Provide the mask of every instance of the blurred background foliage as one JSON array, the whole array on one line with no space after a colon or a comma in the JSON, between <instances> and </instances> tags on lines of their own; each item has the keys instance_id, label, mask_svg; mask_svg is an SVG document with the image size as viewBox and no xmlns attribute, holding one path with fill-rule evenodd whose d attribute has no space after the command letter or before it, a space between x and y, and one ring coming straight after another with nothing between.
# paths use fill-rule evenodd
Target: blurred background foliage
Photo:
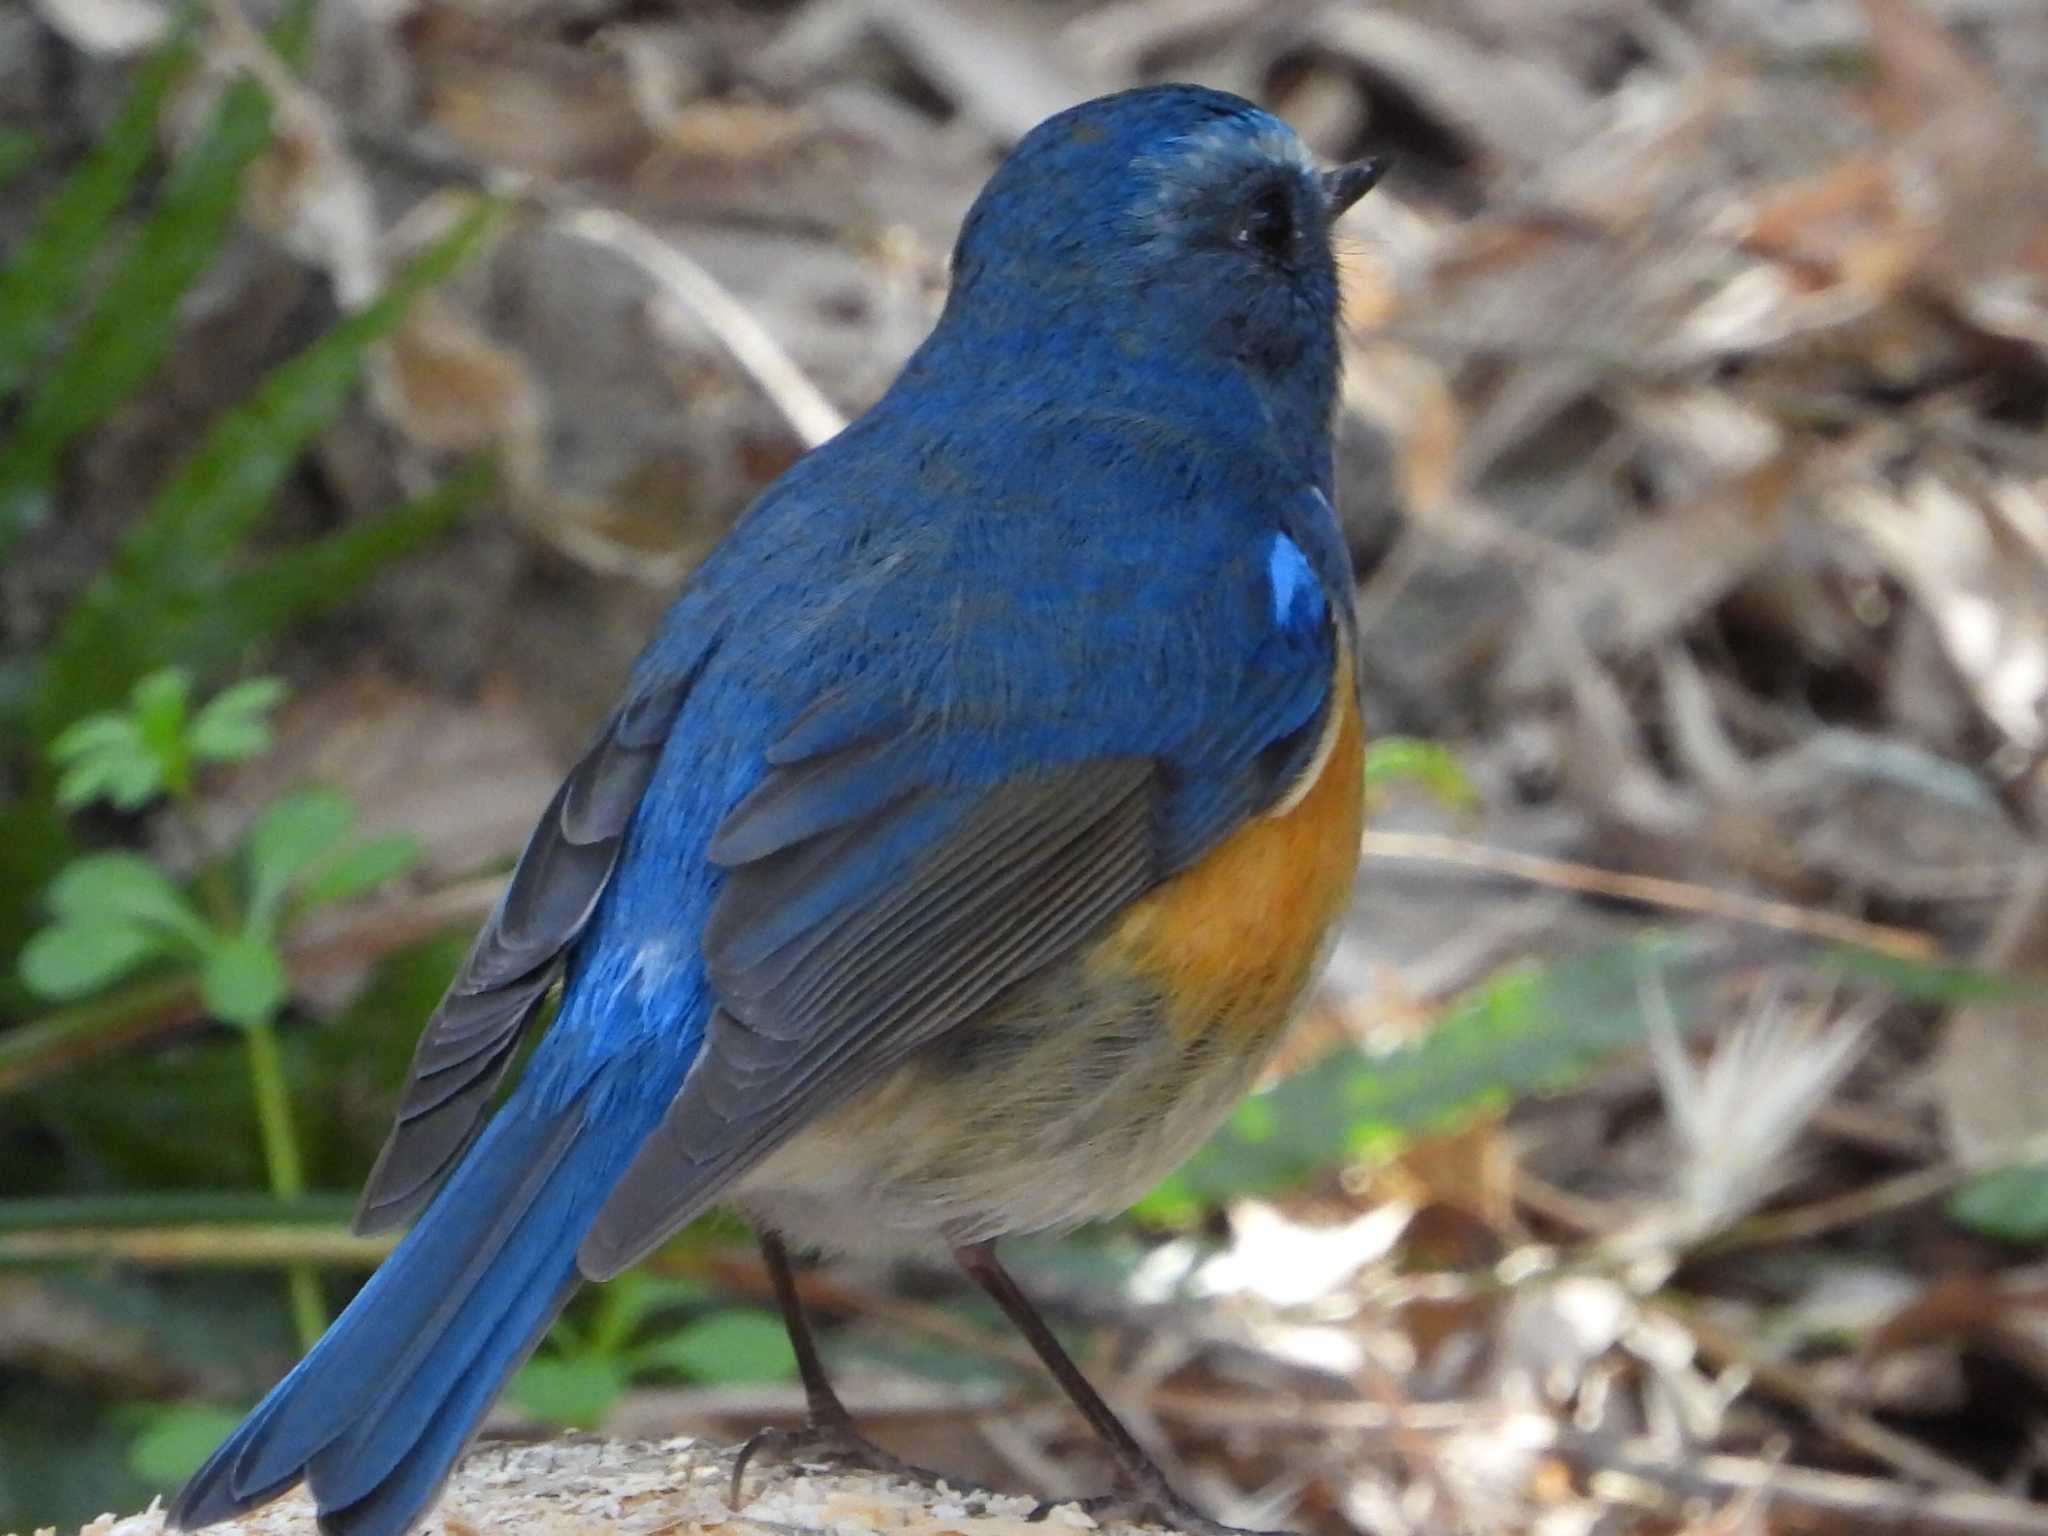
<instances>
[{"instance_id":1,"label":"blurred background foliage","mask_svg":"<svg viewBox=\"0 0 2048 1536\"><path fill-rule=\"evenodd\" d=\"M1944 1491L1960 1528L2046 1529L2048 1142L2048 450L2048 27L2033 6L1974 0L1440 5L802 0L291 0L280 8L135 0L20 0L0 13L0 1493L0 1529L69 1526L174 1487L384 1251L345 1225L415 1037L557 774L676 583L762 484L880 389L936 310L951 229L996 154L1045 112L1133 80L1197 77L1268 101L1330 158L1391 150L1398 170L1348 228L1343 503L1362 585L1375 816L1357 908L1326 986L1261 1096L1125 1220L1017 1259L1227 1517L1334 1531L1573 1521L1666 1531L1777 1482L1769 1520L1823 1529ZM642 1271L580 1298L498 1409L494 1432L735 1433L799 1410L788 1349L738 1223L707 1219ZM805 1281L855 1405L908 1458L1004 1484L1087 1482L1062 1418L981 1305L937 1274L837 1265Z\"/></svg>"}]
</instances>

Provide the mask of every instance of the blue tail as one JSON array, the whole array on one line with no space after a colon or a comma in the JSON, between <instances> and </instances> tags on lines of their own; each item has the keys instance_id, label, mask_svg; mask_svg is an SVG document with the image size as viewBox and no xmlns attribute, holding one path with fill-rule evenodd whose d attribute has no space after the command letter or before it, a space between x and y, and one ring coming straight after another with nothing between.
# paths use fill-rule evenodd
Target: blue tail
<instances>
[{"instance_id":1,"label":"blue tail","mask_svg":"<svg viewBox=\"0 0 2048 1536\"><path fill-rule=\"evenodd\" d=\"M308 1355L275 1387L182 1490L168 1514L171 1526L191 1531L265 1502L303 1479L310 1485L326 1536L401 1536L432 1501L493 1399L577 1287L576 1248L619 1170L620 1138L586 1122L583 1105L543 1111L515 1093L412 1230Z\"/></svg>"}]
</instances>

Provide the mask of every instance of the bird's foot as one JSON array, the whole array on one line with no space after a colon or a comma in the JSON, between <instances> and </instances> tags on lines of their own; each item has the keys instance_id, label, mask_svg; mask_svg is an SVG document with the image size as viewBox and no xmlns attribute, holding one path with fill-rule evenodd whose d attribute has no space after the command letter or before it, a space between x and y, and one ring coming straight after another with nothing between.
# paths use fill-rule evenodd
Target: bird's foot
<instances>
[{"instance_id":1,"label":"bird's foot","mask_svg":"<svg viewBox=\"0 0 2048 1536\"><path fill-rule=\"evenodd\" d=\"M849 1420L814 1418L798 1429L764 1428L751 1435L736 1454L731 1478L728 1503L733 1510L740 1509L745 1470L757 1455L766 1454L771 1460L824 1467L861 1469L896 1476L931 1488L941 1482L941 1475L906 1462L860 1435Z\"/></svg>"},{"instance_id":2,"label":"bird's foot","mask_svg":"<svg viewBox=\"0 0 2048 1536\"><path fill-rule=\"evenodd\" d=\"M1098 1524L1108 1521L1155 1525L1194 1536L1294 1536L1287 1531L1257 1531L1229 1526L1205 1516L1171 1487L1160 1473L1149 1471L1141 1475L1119 1479L1119 1487L1109 1493L1081 1499L1042 1502L1027 1518L1033 1522L1042 1521L1056 1509L1072 1506L1080 1509Z\"/></svg>"}]
</instances>

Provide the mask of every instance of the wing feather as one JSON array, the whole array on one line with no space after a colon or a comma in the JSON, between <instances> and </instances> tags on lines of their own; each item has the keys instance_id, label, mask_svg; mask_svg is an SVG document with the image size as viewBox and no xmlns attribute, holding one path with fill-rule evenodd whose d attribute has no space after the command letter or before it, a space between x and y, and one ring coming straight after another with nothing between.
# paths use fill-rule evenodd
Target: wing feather
<instances>
[{"instance_id":1,"label":"wing feather","mask_svg":"<svg viewBox=\"0 0 2048 1536\"><path fill-rule=\"evenodd\" d=\"M730 1182L804 1123L838 1105L1010 985L1068 952L1157 880L1158 771L1148 759L1110 757L985 789L923 791L899 809L817 839L827 849L785 849L731 870L706 931L706 957L722 1002L701 1057L663 1121L614 1190L578 1255L585 1275L602 1279L633 1263L715 1199ZM784 913L800 884L867 869L875 840L893 851L907 824L929 831L930 840L898 875L868 883L865 900L830 907L768 946L750 943L752 921Z\"/></svg>"},{"instance_id":2,"label":"wing feather","mask_svg":"<svg viewBox=\"0 0 2048 1536\"><path fill-rule=\"evenodd\" d=\"M536 1018L612 875L622 843L696 670L638 687L605 724L552 799L515 867L508 886L418 1042L393 1126L365 1188L354 1222L358 1232L377 1232L406 1220L431 1198L471 1140L523 1034Z\"/></svg>"}]
</instances>

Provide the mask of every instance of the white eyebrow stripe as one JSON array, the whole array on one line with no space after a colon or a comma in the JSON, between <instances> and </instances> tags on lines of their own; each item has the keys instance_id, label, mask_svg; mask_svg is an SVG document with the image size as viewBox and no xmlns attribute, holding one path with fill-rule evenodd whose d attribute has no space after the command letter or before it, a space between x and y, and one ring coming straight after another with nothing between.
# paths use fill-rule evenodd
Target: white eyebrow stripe
<instances>
[{"instance_id":1,"label":"white eyebrow stripe","mask_svg":"<svg viewBox=\"0 0 2048 1536\"><path fill-rule=\"evenodd\" d=\"M1225 157L1249 173L1263 165L1287 166L1311 178L1321 174L1314 156L1292 128L1273 118L1248 130L1243 118L1224 118L1172 138L1133 159L1133 168L1151 174L1156 185L1132 207L1139 219L1152 218L1184 197L1190 166Z\"/></svg>"},{"instance_id":2,"label":"white eyebrow stripe","mask_svg":"<svg viewBox=\"0 0 2048 1536\"><path fill-rule=\"evenodd\" d=\"M1240 158L1262 158L1275 163L1286 163L1313 174L1318 169L1314 158L1298 135L1284 124L1277 121L1258 127L1248 134L1241 119L1222 119L1171 141L1176 152L1198 156L1225 152Z\"/></svg>"}]
</instances>

